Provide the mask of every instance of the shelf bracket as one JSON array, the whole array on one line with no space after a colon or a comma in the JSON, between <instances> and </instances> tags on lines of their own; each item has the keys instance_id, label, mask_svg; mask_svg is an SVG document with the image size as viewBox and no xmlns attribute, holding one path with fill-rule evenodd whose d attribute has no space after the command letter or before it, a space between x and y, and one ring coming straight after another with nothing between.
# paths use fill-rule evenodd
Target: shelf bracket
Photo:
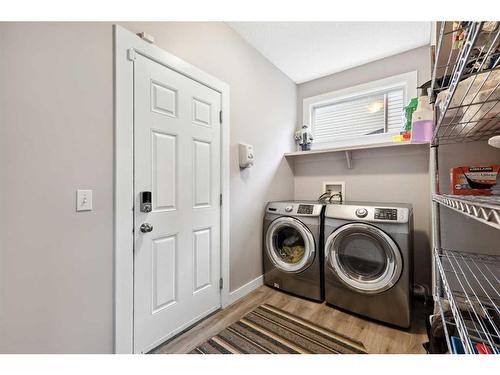
<instances>
[{"instance_id":1,"label":"shelf bracket","mask_svg":"<svg viewBox=\"0 0 500 375\"><path fill-rule=\"evenodd\" d=\"M353 168L352 163L352 158L351 151L347 150L345 151L346 163L348 169L352 169Z\"/></svg>"}]
</instances>

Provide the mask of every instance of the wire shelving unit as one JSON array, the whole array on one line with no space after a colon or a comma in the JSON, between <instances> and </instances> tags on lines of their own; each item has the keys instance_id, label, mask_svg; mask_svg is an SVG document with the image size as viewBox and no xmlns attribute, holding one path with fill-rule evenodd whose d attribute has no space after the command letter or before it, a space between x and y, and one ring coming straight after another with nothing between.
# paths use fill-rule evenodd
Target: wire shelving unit
<instances>
[{"instance_id":1,"label":"wire shelving unit","mask_svg":"<svg viewBox=\"0 0 500 375\"><path fill-rule=\"evenodd\" d=\"M432 199L438 203L461 213L481 222L489 225L500 230L500 197L486 196L463 196L440 194L435 194Z\"/></svg>"},{"instance_id":2,"label":"wire shelving unit","mask_svg":"<svg viewBox=\"0 0 500 375\"><path fill-rule=\"evenodd\" d=\"M461 252L451 250L439 249L435 254L437 267L441 278L447 282L443 284L443 290L453 315L455 329L460 337L466 353L477 353L475 343L486 343L493 353L500 354L500 327L497 322L500 317L500 295L499 291L500 283L498 276L500 272L500 257Z\"/></svg>"},{"instance_id":3,"label":"wire shelving unit","mask_svg":"<svg viewBox=\"0 0 500 375\"><path fill-rule=\"evenodd\" d=\"M441 194L439 190L439 146L445 144L478 141L500 134L500 22L441 22L433 65L432 86L432 99L435 109L435 126L431 143L432 209L433 249L433 292L436 311L441 317L449 353L477 354L483 352L500 354L500 257L441 248L441 224L440 207L447 207L460 214L500 230L500 197L486 196L464 196ZM457 349L457 339L460 345Z\"/></svg>"},{"instance_id":4,"label":"wire shelving unit","mask_svg":"<svg viewBox=\"0 0 500 375\"><path fill-rule=\"evenodd\" d=\"M452 22L441 22L436 52L436 59L433 70L432 87L435 94L437 113L432 145L440 144L483 140L500 133L500 96L498 75L500 74L500 61L498 48L500 44L500 29L496 22L462 22L458 28L451 27ZM454 44L458 44L457 48L453 48Z\"/></svg>"}]
</instances>

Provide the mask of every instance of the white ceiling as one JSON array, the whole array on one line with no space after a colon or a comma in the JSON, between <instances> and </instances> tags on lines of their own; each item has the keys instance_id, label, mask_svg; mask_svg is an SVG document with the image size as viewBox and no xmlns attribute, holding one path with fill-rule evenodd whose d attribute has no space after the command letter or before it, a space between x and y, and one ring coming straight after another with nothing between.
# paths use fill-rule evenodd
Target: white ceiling
<instances>
[{"instance_id":1,"label":"white ceiling","mask_svg":"<svg viewBox=\"0 0 500 375\"><path fill-rule=\"evenodd\" d=\"M430 44L431 22L229 22L228 24L248 42L295 82L300 83L344 70L428 44Z\"/></svg>"}]
</instances>

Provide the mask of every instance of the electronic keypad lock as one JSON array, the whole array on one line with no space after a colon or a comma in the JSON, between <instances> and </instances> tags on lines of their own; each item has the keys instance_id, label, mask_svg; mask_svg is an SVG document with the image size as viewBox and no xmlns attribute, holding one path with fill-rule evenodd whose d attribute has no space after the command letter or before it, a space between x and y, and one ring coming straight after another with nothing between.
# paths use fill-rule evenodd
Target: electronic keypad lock
<instances>
[{"instance_id":1,"label":"electronic keypad lock","mask_svg":"<svg viewBox=\"0 0 500 375\"><path fill-rule=\"evenodd\" d=\"M148 213L152 211L152 200L151 198L152 196L150 191L143 191L140 196L141 200L140 205L140 211L143 212Z\"/></svg>"}]
</instances>

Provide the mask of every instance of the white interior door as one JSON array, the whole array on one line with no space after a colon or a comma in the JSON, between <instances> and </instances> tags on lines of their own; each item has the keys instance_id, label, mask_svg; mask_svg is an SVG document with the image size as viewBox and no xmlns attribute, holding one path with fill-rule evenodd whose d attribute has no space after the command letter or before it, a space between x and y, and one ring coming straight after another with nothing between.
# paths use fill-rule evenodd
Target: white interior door
<instances>
[{"instance_id":1,"label":"white interior door","mask_svg":"<svg viewBox=\"0 0 500 375\"><path fill-rule=\"evenodd\" d=\"M138 54L134 66L134 185L135 189L134 308L134 352L146 352L220 307L220 122L221 94L191 79ZM150 191L152 195L152 212L140 212L140 196L142 191ZM143 233L140 228L144 224L152 225L152 231Z\"/></svg>"}]
</instances>

